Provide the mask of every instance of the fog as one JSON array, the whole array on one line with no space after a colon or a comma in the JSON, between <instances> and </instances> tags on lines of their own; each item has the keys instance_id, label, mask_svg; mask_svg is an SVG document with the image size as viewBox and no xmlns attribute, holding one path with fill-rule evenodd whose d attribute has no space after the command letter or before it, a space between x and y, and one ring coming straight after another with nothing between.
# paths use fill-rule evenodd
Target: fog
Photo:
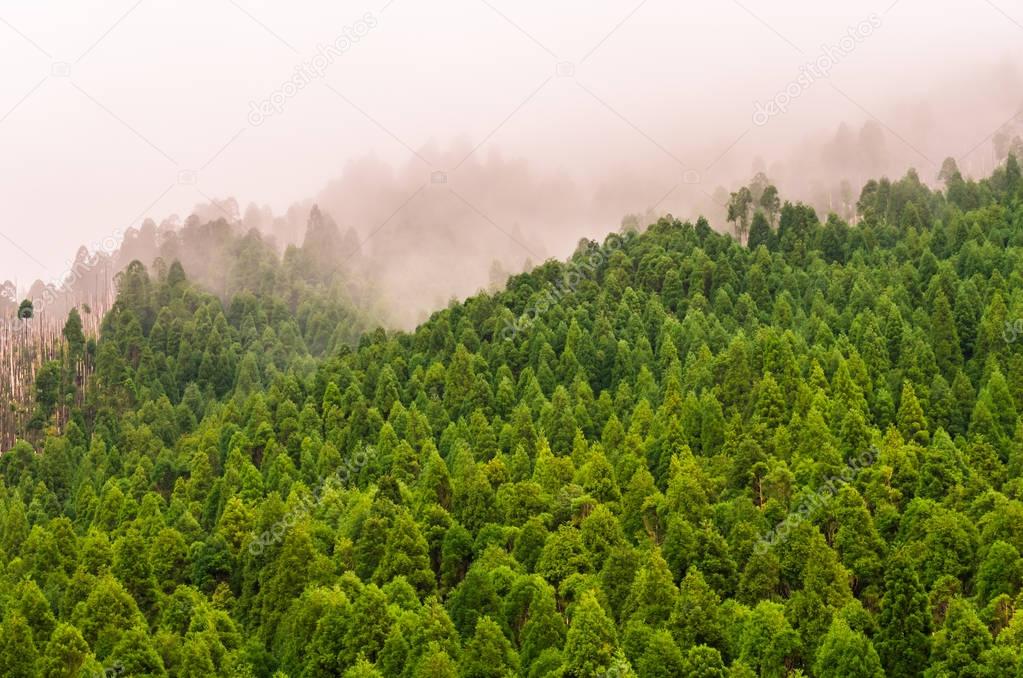
<instances>
[{"instance_id":1,"label":"fog","mask_svg":"<svg viewBox=\"0 0 1023 678\"><path fill-rule=\"evenodd\" d=\"M192 213L260 229L280 247L302 240L309 209L316 203L360 244L350 267L375 283L392 308L389 322L406 327L451 299L500 282L505 274L551 256L566 257L580 237L598 237L619 226L626 214L706 216L724 231L722 197L761 170L779 187L783 199L810 201L820 212L848 210L867 177L901 175L912 166L932 184L944 157L955 157L966 175L987 175L1023 131L1023 8L1006 0L904 0L860 3L793 0L704 2L479 0L276 3L262 0L72 2L0 0L0 278L24 295L36 278L59 286L80 246L112 255L125 235L145 222L180 224Z\"/></svg>"}]
</instances>

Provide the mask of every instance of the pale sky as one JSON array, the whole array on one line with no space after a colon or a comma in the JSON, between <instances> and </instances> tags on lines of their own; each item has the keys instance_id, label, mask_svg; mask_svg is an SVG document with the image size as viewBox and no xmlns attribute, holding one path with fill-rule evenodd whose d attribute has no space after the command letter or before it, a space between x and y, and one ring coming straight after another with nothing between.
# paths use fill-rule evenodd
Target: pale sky
<instances>
[{"instance_id":1,"label":"pale sky","mask_svg":"<svg viewBox=\"0 0 1023 678\"><path fill-rule=\"evenodd\" d=\"M58 278L79 245L103 245L149 216L157 221L213 198L235 197L242 206L253 200L282 213L291 203L314 196L351 161L371 154L391 164L447 171L454 186L459 173L441 153L455 143L525 159L535 168L583 178L605 176L623 168L663 163L664 184L650 180L650 203L690 167L708 189L729 180L726 167L746 169L757 155L771 160L792 154L808 135L832 132L840 121L874 119L903 144L902 153L931 179L944 156L965 157L1023 107L1023 4L1018 0L886 0L875 1L761 0L698 2L659 0L444 0L428 3L406 0L275 2L267 0L112 0L108 1L0 0L0 279ZM798 96L764 125L752 124L755 102L767 102L795 82L803 65L829 54L857 25L870 27L830 64L829 78L796 88ZM300 90L283 84L332 42L345 48ZM251 112L269 98L277 103L269 116Z\"/></svg>"}]
</instances>

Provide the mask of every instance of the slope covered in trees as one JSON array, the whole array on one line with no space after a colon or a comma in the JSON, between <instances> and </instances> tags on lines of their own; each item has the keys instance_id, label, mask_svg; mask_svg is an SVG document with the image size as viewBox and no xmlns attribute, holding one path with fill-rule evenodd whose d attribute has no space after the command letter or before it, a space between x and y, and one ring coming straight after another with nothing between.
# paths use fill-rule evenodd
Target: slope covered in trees
<instances>
[{"instance_id":1,"label":"slope covered in trees","mask_svg":"<svg viewBox=\"0 0 1023 678\"><path fill-rule=\"evenodd\" d=\"M175 264L153 272L129 266L95 348L92 380L53 392L53 380L37 383L37 430L0 458L0 603L0 666L11 676L77 676L103 671L160 676L697 676L1011 676L1023 673L1023 422L1023 338L1013 333L1023 313L1023 181L1012 159L988 181L967 182L948 164L946 192L932 192L913 175L864 187L856 226L790 202L768 216L753 212L746 246L709 228L664 217L641 234L630 231L580 246L573 257L512 278L505 290L453 304L410 333L343 333L336 322L313 322L330 297L297 288L289 299L258 283L223 300L198 290Z\"/></svg>"},{"instance_id":2,"label":"slope covered in trees","mask_svg":"<svg viewBox=\"0 0 1023 678\"><path fill-rule=\"evenodd\" d=\"M351 239L342 237L336 224L314 206L309 219L303 245L288 247L282 255L254 229L244 233L222 219L202 224L193 218L178 230L158 230L150 223L125 241L113 255L79 253L74 270L60 289L36 284L22 303L2 300L17 297L12 285L0 293L0 405L0 452L11 448L18 432L36 441L44 424L52 424L50 432L60 432L71 413L72 400L81 406L87 382L96 367L97 347L94 340L104 323L119 323L126 301L150 294L148 276L139 260L127 258L133 253L151 264L151 273L174 289L187 276L199 289L172 308L164 308L168 295L151 297L151 306L137 320L146 340L157 320L163 319L156 331L163 332L172 318L193 320L182 347L175 334L172 354L158 357L180 376L181 384L162 383L171 390L142 394L139 402L164 392L177 403L185 385L192 382L208 345L217 353L233 350L224 327L211 328L198 309L236 308L230 324L234 331L284 332L282 339L292 351L280 364L288 366L296 355L320 357L355 342L362 332L385 317L372 286L356 278L351 272ZM239 355L232 355L222 367L231 373L221 380L232 381ZM256 314L253 327L242 327L241 308ZM120 300L102 290L120 288ZM130 348L122 343L118 350L142 350L141 344ZM156 346L156 353L165 352L167 346ZM210 344L213 328L219 333ZM134 360L153 358L139 355Z\"/></svg>"}]
</instances>

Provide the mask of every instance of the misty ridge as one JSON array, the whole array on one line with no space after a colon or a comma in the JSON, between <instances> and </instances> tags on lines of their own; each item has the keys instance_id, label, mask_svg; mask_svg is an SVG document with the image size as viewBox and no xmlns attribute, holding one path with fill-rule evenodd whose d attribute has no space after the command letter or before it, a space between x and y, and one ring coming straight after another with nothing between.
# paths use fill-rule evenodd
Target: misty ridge
<instances>
[{"instance_id":1,"label":"misty ridge","mask_svg":"<svg viewBox=\"0 0 1023 678\"><path fill-rule=\"evenodd\" d=\"M0 6L0 361L0 678L143 676L158 678L943 678L1023 675L1023 0L881 0L877 3L752 0L713 2L471 0L439 3L126 0L59 4L44 1Z\"/></svg>"},{"instance_id":2,"label":"misty ridge","mask_svg":"<svg viewBox=\"0 0 1023 678\"><path fill-rule=\"evenodd\" d=\"M893 102L877 119L872 114L825 127L828 111L815 111L813 102L790 98L788 120L754 120L753 124L779 125L778 137L758 148L721 134L708 141L697 141L681 128L672 133L671 144L639 133L600 141L607 155L588 175L569 171L553 162L519 157L495 143L475 145L464 138L443 146L434 143L418 148L405 164L392 164L372 154L352 160L317 193L276 214L269 206L228 197L196 205L187 216L173 214L80 247L59 280L37 280L27 288L7 280L0 291L0 316L12 318L22 297L33 300L39 323L60 322L73 306L84 307L86 328L94 328L116 296L115 275L135 260L164 271L176 259L190 278L225 299L250 285L260 287L251 258L238 257L243 250L258 258L290 258L376 323L409 330L452 300L503 287L509 275L525 271L549 258L566 259L584 238L601 240L607 232L644 228L666 213L686 220L704 216L716 231L732 232L727 213L730 194L746 185L776 185L781 200L811 205L822 222L832 213L853 225L858 217L857 204L866 181L883 175L895 181L912 170L927 187L942 187L942 159L952 157L965 177L988 176L1011 153L1023 158L1023 118L1019 117L1023 76L1015 65L1007 63L956 77L920 99ZM1004 124L992 129L969 114L978 108ZM791 139L792 122L810 115L811 123Z\"/></svg>"}]
</instances>

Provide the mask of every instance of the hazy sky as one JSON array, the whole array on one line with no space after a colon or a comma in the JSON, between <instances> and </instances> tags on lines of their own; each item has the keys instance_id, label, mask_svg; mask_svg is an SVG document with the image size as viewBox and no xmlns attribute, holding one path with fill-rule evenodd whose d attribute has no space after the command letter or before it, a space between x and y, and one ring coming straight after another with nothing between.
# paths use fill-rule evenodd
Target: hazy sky
<instances>
[{"instance_id":1,"label":"hazy sky","mask_svg":"<svg viewBox=\"0 0 1023 678\"><path fill-rule=\"evenodd\" d=\"M58 278L79 245L101 246L146 217L185 216L194 204L233 195L242 206L253 200L282 213L290 203L314 196L351 161L369 154L394 165L447 172L450 186L458 186L458 166L445 151L453 147L523 158L538 170L594 180L634 168L657 169L637 190L636 211L659 201L684 201L686 190L707 193L761 155L769 163L796 153L808 136L832 133L839 122L875 119L928 179L947 154L982 167L986 157L967 156L1023 106L1023 4L1018 0L910 0L867 2L804 0L683 1L653 0L469 0L282 3L268 0L129 0L108 1L0 0L0 279ZM755 119L756 105L776 100L787 110ZM825 64L827 78L800 71L808 63ZM368 232L371 224L347 224Z\"/></svg>"}]
</instances>

